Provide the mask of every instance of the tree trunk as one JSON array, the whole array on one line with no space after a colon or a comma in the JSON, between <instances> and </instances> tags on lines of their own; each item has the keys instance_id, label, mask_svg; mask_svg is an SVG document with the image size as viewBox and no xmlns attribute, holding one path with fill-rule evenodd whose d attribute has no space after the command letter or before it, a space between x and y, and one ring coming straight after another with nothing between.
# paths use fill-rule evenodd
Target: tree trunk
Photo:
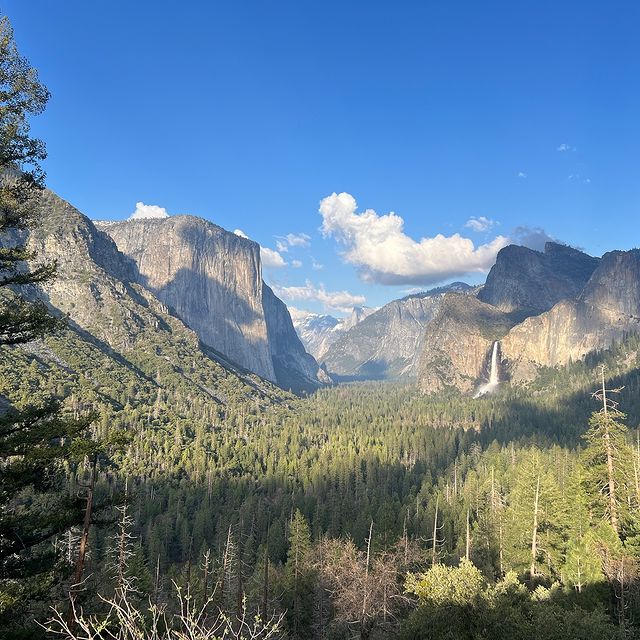
<instances>
[{"instance_id":1,"label":"tree trunk","mask_svg":"<svg viewBox=\"0 0 640 640\"><path fill-rule=\"evenodd\" d=\"M466 544L465 557L467 561L470 559L470 518L469 509L467 509L466 524Z\"/></svg>"},{"instance_id":2,"label":"tree trunk","mask_svg":"<svg viewBox=\"0 0 640 640\"><path fill-rule=\"evenodd\" d=\"M608 408L607 403L604 370L604 365L601 370L602 382L603 412L605 418L604 425L605 432L604 435L604 441L607 458L608 484L609 503L610 511L610 523L617 535L619 532L615 481L614 472L614 466L612 446L610 437L608 417Z\"/></svg>"},{"instance_id":3,"label":"tree trunk","mask_svg":"<svg viewBox=\"0 0 640 640\"><path fill-rule=\"evenodd\" d=\"M540 483L540 474L538 474L537 480L535 497L534 501L533 520L531 551L531 558L530 575L532 579L536 576L536 571L537 543L538 523L539 501Z\"/></svg>"},{"instance_id":4,"label":"tree trunk","mask_svg":"<svg viewBox=\"0 0 640 640\"><path fill-rule=\"evenodd\" d=\"M75 626L74 603L80 590L80 586L82 582L85 562L88 545L88 539L91 521L93 502L93 497L97 471L98 456L95 453L91 465L91 472L90 481L87 490L87 495L83 526L83 530L81 535L78 554L72 583L69 594L70 601L67 616L67 623L72 630Z\"/></svg>"}]
</instances>

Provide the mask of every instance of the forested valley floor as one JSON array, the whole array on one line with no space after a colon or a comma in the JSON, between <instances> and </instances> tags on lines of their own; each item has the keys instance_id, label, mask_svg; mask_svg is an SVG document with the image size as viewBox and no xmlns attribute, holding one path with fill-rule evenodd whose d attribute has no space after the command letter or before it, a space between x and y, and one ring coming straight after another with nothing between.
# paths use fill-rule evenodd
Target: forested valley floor
<instances>
[{"instance_id":1,"label":"forested valley floor","mask_svg":"<svg viewBox=\"0 0 640 640\"><path fill-rule=\"evenodd\" d=\"M121 432L130 439L107 454L68 465L64 492L85 499L96 459L94 503L81 587L76 594L78 611L104 618L123 593L143 612L160 603L172 617L181 610L180 601L188 592L191 606L211 617L221 610L233 620L243 615L277 623L276 629L261 622L260 633L297 638L401 637L406 638L580 638L635 637L638 606L637 578L640 451L638 444L640 340L633 336L620 346L559 371L544 371L534 385L523 389L504 387L493 396L475 400L453 393L435 397L423 397L411 385L355 384L326 389L300 400L283 393L281 400L265 405L248 398L217 405L181 387L130 384L102 369L101 379L76 375L71 367L49 362L45 368L32 349L2 352L3 392L25 406L55 393L68 396L68 410L79 415L88 407L99 407L91 428L96 441ZM64 609L83 532L80 524L45 544L54 545L59 557L47 596L20 600L18 608L26 618L50 619L52 604ZM607 389L623 388L613 396L628 417L609 410L611 438L615 439L616 522L612 525L602 438L601 401L591 396L604 364ZM38 589L27 581L16 587L23 596Z\"/></svg>"}]
</instances>

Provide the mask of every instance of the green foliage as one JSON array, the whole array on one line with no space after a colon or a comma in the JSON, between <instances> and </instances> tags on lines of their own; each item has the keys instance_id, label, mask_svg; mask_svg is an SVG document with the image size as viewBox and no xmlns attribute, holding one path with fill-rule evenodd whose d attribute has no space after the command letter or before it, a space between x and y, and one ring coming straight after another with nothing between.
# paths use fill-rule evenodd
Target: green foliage
<instances>
[{"instance_id":1,"label":"green foliage","mask_svg":"<svg viewBox=\"0 0 640 640\"><path fill-rule=\"evenodd\" d=\"M512 571L496 584L488 583L471 563L462 561L459 567L434 567L422 575L410 575L407 581L407 590L418 597L418 608L407 620L401 638L419 640L472 640L490 638L494 640L510 640L514 638L525 640L563 640L599 638L608 639L619 638L619 632L602 611L585 609L562 600L561 590L539 588L531 593Z\"/></svg>"}]
</instances>

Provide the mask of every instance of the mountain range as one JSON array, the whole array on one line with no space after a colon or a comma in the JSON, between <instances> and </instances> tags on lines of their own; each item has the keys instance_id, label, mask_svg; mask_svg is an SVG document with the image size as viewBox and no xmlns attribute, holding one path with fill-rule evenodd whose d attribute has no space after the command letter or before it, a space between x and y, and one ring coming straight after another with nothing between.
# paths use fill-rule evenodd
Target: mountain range
<instances>
[{"instance_id":1,"label":"mountain range","mask_svg":"<svg viewBox=\"0 0 640 640\"><path fill-rule=\"evenodd\" d=\"M327 370L334 380L385 379L395 379L415 377L427 325L434 318L445 295L451 292L469 293L474 289L465 283L457 282L446 286L407 296L401 299L392 301L380 308L352 314L350 318L341 322L329 316L311 316L303 322L298 321L297 329L307 349L312 350L319 341L322 346L314 354ZM330 330L324 329L333 325Z\"/></svg>"},{"instance_id":2,"label":"mountain range","mask_svg":"<svg viewBox=\"0 0 640 640\"><path fill-rule=\"evenodd\" d=\"M418 374L418 385L426 392L431 393L452 386L469 393L489 378L489 365L494 343L498 342L500 380L523 384L535 378L541 368L561 366L583 358L586 354L607 348L627 335L640 332L640 250L614 251L595 258L573 248L549 242L542 253L518 246L509 246L501 250L484 286L475 297L447 296L438 313L427 329Z\"/></svg>"},{"instance_id":3,"label":"mountain range","mask_svg":"<svg viewBox=\"0 0 640 640\"><path fill-rule=\"evenodd\" d=\"M44 191L41 202L41 224L29 235L28 246L42 260L56 260L58 267L57 279L42 288L47 301L54 310L67 316L69 327L81 338L121 363L139 358L141 349L151 358L169 359L175 367L185 371L195 362L204 362L225 377L236 377L240 388L247 385L272 393L274 384L297 392L313 390L328 380L311 355L306 352L295 332L287 308L263 281L258 245L201 219L189 216L177 216L172 218L132 220L119 223L95 223L51 191ZM161 348L157 343L166 339Z\"/></svg>"},{"instance_id":4,"label":"mountain range","mask_svg":"<svg viewBox=\"0 0 640 640\"><path fill-rule=\"evenodd\" d=\"M346 318L294 312L294 321L286 306L263 281L259 244L191 215L129 220L120 222L93 222L50 190L42 194L42 222L29 238L29 247L42 259L58 261L58 278L43 288L50 307L69 317L69 328L75 336L117 363L140 368L153 379L152 361L170 361L176 369L185 372L185 358L198 363L253 393L278 394L273 385L298 393L311 391L326 383L371 379L414 380L426 394L452 387L469 394L489 379L491 356L495 342L500 382L528 383L541 368L565 365L640 330L640 250L614 251L597 258L571 247L549 241L542 252L511 244L500 251L483 287L458 282L394 300L378 309L357 308ZM200 370L195 377L204 380L208 374ZM202 388L212 390L215 386L202 382Z\"/></svg>"}]
</instances>

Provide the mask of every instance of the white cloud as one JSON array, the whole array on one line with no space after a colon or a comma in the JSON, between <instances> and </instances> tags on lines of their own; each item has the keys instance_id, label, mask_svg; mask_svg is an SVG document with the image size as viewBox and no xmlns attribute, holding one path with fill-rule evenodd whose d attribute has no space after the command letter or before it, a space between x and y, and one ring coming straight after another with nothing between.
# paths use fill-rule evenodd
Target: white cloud
<instances>
[{"instance_id":1,"label":"white cloud","mask_svg":"<svg viewBox=\"0 0 640 640\"><path fill-rule=\"evenodd\" d=\"M581 182L584 184L589 184L591 183L591 179L587 177L583 177L579 174L572 174L568 176L568 180L571 181L576 181Z\"/></svg>"},{"instance_id":2,"label":"white cloud","mask_svg":"<svg viewBox=\"0 0 640 640\"><path fill-rule=\"evenodd\" d=\"M318 271L324 269L324 264L323 264L319 262L314 259L312 259L312 269Z\"/></svg>"},{"instance_id":3,"label":"white cloud","mask_svg":"<svg viewBox=\"0 0 640 640\"><path fill-rule=\"evenodd\" d=\"M518 226L513 231L511 239L512 243L528 247L537 251L543 251L546 242L558 242L554 238L549 235L542 228L538 227Z\"/></svg>"},{"instance_id":4,"label":"white cloud","mask_svg":"<svg viewBox=\"0 0 640 640\"><path fill-rule=\"evenodd\" d=\"M311 237L305 233L293 234L291 233L286 235L286 240L290 247L291 246L308 247L310 244Z\"/></svg>"},{"instance_id":5,"label":"white cloud","mask_svg":"<svg viewBox=\"0 0 640 640\"><path fill-rule=\"evenodd\" d=\"M294 233L290 233L285 236L276 236L277 240L276 245L279 252L287 252L289 247L308 247L310 244L311 237L304 233L292 234Z\"/></svg>"},{"instance_id":6,"label":"white cloud","mask_svg":"<svg viewBox=\"0 0 640 640\"><path fill-rule=\"evenodd\" d=\"M295 268L299 268L303 266L303 265L302 261L298 260L292 260L291 265L291 266Z\"/></svg>"},{"instance_id":7,"label":"white cloud","mask_svg":"<svg viewBox=\"0 0 640 640\"><path fill-rule=\"evenodd\" d=\"M272 249L266 247L260 246L260 251L261 259L263 267L268 268L281 268L286 266L288 264L286 262L279 252Z\"/></svg>"},{"instance_id":8,"label":"white cloud","mask_svg":"<svg viewBox=\"0 0 640 640\"><path fill-rule=\"evenodd\" d=\"M477 217L473 216L465 223L464 227L471 229L476 232L483 232L487 231L497 224L497 222L484 216Z\"/></svg>"},{"instance_id":9,"label":"white cloud","mask_svg":"<svg viewBox=\"0 0 640 640\"><path fill-rule=\"evenodd\" d=\"M236 235L243 238L248 239L249 239L248 235L240 229L236 229L232 232Z\"/></svg>"},{"instance_id":10,"label":"white cloud","mask_svg":"<svg viewBox=\"0 0 640 640\"><path fill-rule=\"evenodd\" d=\"M321 200L319 211L323 219L321 230L325 237L331 236L344 246L343 258L347 262L358 267L362 280L392 285L403 284L415 284L422 285L436 283L449 278L473 272L485 272L493 265L497 252L508 244L508 238L499 235L489 243L475 247L473 241L456 234L449 237L439 234L432 238L421 238L418 242L403 232L404 220L393 212L381 216L371 209L357 214L357 203L349 193L333 194Z\"/></svg>"},{"instance_id":11,"label":"white cloud","mask_svg":"<svg viewBox=\"0 0 640 640\"><path fill-rule=\"evenodd\" d=\"M148 205L141 202L137 202L135 211L129 216L128 220L145 219L161 219L170 217L165 208L155 205Z\"/></svg>"},{"instance_id":12,"label":"white cloud","mask_svg":"<svg viewBox=\"0 0 640 640\"><path fill-rule=\"evenodd\" d=\"M345 290L341 291L331 292L327 292L323 284L316 286L311 281L307 280L304 286L285 286L273 285L272 287L277 296L286 300L297 300L311 302L319 302L328 310L333 310L345 312L350 312L354 306L363 305L366 301L365 296L353 294Z\"/></svg>"},{"instance_id":13,"label":"white cloud","mask_svg":"<svg viewBox=\"0 0 640 640\"><path fill-rule=\"evenodd\" d=\"M522 178L524 179L528 177L526 172L520 171L519 171L517 175L518 178Z\"/></svg>"},{"instance_id":14,"label":"white cloud","mask_svg":"<svg viewBox=\"0 0 640 640\"><path fill-rule=\"evenodd\" d=\"M292 306L288 306L288 309L293 322L298 322L304 320L310 316L317 315L312 312L307 310L297 308Z\"/></svg>"},{"instance_id":15,"label":"white cloud","mask_svg":"<svg viewBox=\"0 0 640 640\"><path fill-rule=\"evenodd\" d=\"M574 151L577 149L569 144L563 143L557 147L557 151L561 152Z\"/></svg>"}]
</instances>

